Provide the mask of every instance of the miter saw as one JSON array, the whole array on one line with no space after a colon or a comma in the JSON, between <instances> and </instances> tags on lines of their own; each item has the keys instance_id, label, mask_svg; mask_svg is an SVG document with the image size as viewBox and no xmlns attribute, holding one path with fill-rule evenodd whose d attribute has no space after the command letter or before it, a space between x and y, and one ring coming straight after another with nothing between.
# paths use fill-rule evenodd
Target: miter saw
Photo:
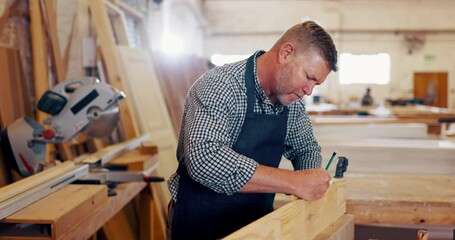
<instances>
[{"instance_id":1,"label":"miter saw","mask_svg":"<svg viewBox=\"0 0 455 240\"><path fill-rule=\"evenodd\" d=\"M12 124L6 128L0 131L0 137L6 160L9 167L15 169L21 176L28 176L33 174L42 170L46 164L45 159L45 152L46 144L51 143L63 143L72 139L80 133L93 137L100 137L109 135L115 128L119 119L119 115L118 102L125 97L124 93L105 83L100 82L97 78L82 78L68 80L57 85L52 89L47 91L40 99L38 103L38 109L52 116L43 122L51 127L47 129L29 117L24 117L17 120Z\"/></svg>"}]
</instances>

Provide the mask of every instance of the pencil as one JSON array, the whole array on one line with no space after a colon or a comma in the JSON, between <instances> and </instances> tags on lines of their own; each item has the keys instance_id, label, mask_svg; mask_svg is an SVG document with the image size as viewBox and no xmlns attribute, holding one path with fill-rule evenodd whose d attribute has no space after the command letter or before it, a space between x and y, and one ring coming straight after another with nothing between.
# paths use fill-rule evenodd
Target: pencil
<instances>
[{"instance_id":1,"label":"pencil","mask_svg":"<svg viewBox=\"0 0 455 240\"><path fill-rule=\"evenodd\" d=\"M334 158L337 153L338 152L334 151L326 167L325 166L325 170L329 170L328 169L330 166Z\"/></svg>"}]
</instances>

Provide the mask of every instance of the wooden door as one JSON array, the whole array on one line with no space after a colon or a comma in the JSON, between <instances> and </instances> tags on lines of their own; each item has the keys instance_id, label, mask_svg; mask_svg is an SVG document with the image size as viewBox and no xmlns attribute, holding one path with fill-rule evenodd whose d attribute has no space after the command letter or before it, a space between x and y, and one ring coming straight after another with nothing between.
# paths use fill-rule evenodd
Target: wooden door
<instances>
[{"instance_id":1,"label":"wooden door","mask_svg":"<svg viewBox=\"0 0 455 240\"><path fill-rule=\"evenodd\" d=\"M424 100L425 105L440 107L448 107L448 72L422 72L420 73L414 73L414 98Z\"/></svg>"}]
</instances>

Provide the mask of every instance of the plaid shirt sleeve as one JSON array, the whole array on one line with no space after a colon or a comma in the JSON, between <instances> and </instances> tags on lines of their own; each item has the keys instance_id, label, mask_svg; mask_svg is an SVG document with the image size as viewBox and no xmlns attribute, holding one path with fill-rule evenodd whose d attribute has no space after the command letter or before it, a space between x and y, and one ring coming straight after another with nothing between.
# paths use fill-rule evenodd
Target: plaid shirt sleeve
<instances>
[{"instance_id":1,"label":"plaid shirt sleeve","mask_svg":"<svg viewBox=\"0 0 455 240\"><path fill-rule=\"evenodd\" d=\"M284 156L291 161L295 170L300 170L314 168L320 168L322 159L321 154L321 149L315 138L314 134L313 134L311 122L308 115L305 110L305 106L302 100L300 100L290 105L290 113L295 111L295 114L289 114L288 125L288 131L285 143L285 151Z\"/></svg>"}]
</instances>

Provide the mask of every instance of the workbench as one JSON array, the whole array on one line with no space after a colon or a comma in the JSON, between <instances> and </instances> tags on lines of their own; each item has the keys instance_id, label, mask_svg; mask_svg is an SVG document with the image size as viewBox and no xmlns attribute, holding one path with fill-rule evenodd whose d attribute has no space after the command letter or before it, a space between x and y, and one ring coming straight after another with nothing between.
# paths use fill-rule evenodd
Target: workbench
<instances>
[{"instance_id":1,"label":"workbench","mask_svg":"<svg viewBox=\"0 0 455 240\"><path fill-rule=\"evenodd\" d=\"M107 189L105 185L67 185L58 191L11 215L4 219L0 224L0 239L8 239L8 236L35 239L87 239L94 234L110 219L125 206L147 186L145 182L139 183L121 183L116 187L117 196L107 197Z\"/></svg>"},{"instance_id":2,"label":"workbench","mask_svg":"<svg viewBox=\"0 0 455 240\"><path fill-rule=\"evenodd\" d=\"M455 176L451 175L398 174L358 174L346 173L344 178L346 179L346 209L348 214L354 215L354 219L356 226L356 237L357 235L357 229L364 226L373 227L391 227L401 229L412 229L416 232L419 229L429 229L430 239L452 239L452 232L455 227ZM278 209L295 198L291 196L281 195L277 195L274 206ZM374 239L405 239L403 238L386 238L373 235L371 229L369 238ZM430 236L435 234L444 235L444 237L439 238ZM411 236L416 237L415 232Z\"/></svg>"},{"instance_id":3,"label":"workbench","mask_svg":"<svg viewBox=\"0 0 455 240\"><path fill-rule=\"evenodd\" d=\"M163 214L159 206L158 196L153 195L157 193L156 186L163 183L130 182L126 183L120 183L113 189L117 195L108 197L108 189L106 184L69 184L20 210L0 221L0 239L88 239L96 233L102 226L107 239L164 239L164 227ZM140 153L138 149L120 154L108 164L124 167L129 171L135 170L140 171L147 169L156 169L158 165L158 157L155 153L147 154ZM135 219L133 204L128 204L134 200L137 214Z\"/></svg>"}]
</instances>

